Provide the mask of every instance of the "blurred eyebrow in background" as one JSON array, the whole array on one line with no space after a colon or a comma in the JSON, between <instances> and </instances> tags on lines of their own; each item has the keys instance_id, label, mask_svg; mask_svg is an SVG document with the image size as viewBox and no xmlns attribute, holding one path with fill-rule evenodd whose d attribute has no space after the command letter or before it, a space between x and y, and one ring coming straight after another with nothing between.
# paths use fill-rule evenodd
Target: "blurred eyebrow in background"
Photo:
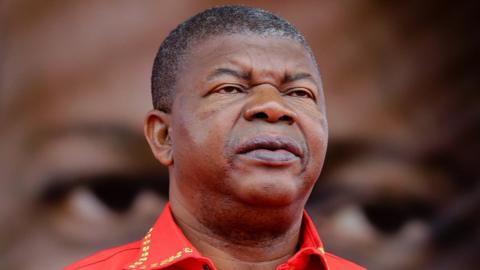
<instances>
[{"instance_id":1,"label":"blurred eyebrow in background","mask_svg":"<svg viewBox=\"0 0 480 270\"><path fill-rule=\"evenodd\" d=\"M123 149L116 149L119 150L134 150L138 148L143 148L148 149L143 135L135 130L129 128L124 125L105 122L100 122L98 123L75 123L71 125L49 126L44 127L43 129L36 133L31 135L28 141L29 146L33 149L62 137L75 136L87 137L92 139L101 140L112 144L112 146L122 146Z\"/></svg>"}]
</instances>

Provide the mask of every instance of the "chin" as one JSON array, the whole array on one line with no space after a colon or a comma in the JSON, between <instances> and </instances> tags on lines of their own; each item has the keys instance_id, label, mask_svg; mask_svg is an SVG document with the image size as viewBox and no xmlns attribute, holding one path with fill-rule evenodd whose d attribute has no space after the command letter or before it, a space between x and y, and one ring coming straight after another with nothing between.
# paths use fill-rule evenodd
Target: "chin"
<instances>
[{"instance_id":1,"label":"chin","mask_svg":"<svg viewBox=\"0 0 480 270\"><path fill-rule=\"evenodd\" d=\"M263 166L246 166L233 171L229 176L224 184L232 198L234 200L248 207L263 208L261 207L272 208L277 208L296 207L305 202L315 181L307 177L304 171L299 167L293 167L272 168Z\"/></svg>"},{"instance_id":2,"label":"chin","mask_svg":"<svg viewBox=\"0 0 480 270\"><path fill-rule=\"evenodd\" d=\"M300 188L294 181L283 181L279 179L268 179L270 180L258 181L243 181L239 187L240 188L235 189L234 193L239 200L245 204L255 207L284 207L289 206L297 202L305 196L302 196L304 192Z\"/></svg>"}]
</instances>

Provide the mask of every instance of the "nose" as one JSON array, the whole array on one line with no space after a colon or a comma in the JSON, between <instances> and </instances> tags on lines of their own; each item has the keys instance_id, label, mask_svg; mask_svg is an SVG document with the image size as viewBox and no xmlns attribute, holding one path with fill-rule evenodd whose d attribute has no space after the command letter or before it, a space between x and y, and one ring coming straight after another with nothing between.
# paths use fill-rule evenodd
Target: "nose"
<instances>
[{"instance_id":1,"label":"nose","mask_svg":"<svg viewBox=\"0 0 480 270\"><path fill-rule=\"evenodd\" d=\"M288 124L292 124L296 121L297 115L284 101L279 91L274 86L258 86L252 89L252 96L250 101L246 104L243 115L246 120L251 121L257 120L266 121L270 123L283 122Z\"/></svg>"}]
</instances>

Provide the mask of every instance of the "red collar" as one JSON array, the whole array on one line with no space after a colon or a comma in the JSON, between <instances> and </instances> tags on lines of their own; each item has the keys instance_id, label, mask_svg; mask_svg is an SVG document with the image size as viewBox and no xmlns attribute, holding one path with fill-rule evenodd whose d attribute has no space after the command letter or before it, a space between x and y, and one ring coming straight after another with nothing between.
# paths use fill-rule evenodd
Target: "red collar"
<instances>
[{"instance_id":1,"label":"red collar","mask_svg":"<svg viewBox=\"0 0 480 270\"><path fill-rule=\"evenodd\" d=\"M201 255L184 235L173 219L171 209L168 203L163 212L157 220L154 226L147 234L142 241L140 252L136 261L132 262L124 267L124 269L146 269L150 270L159 269L174 265L186 267L181 269L215 269L213 262L209 259ZM290 269L318 269L322 266L324 270L329 270L324 250L315 226L309 216L304 212L303 219L301 245L301 249L285 263L279 266L277 270ZM310 268L312 265L317 267Z\"/></svg>"}]
</instances>

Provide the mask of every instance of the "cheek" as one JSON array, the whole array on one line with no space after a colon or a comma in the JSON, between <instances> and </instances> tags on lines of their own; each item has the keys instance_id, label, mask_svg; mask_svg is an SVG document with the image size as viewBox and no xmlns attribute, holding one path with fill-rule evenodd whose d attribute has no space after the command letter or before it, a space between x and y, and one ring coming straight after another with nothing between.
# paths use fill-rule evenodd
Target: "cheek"
<instances>
[{"instance_id":1,"label":"cheek","mask_svg":"<svg viewBox=\"0 0 480 270\"><path fill-rule=\"evenodd\" d=\"M311 148L312 154L314 157L316 159L323 162L326 153L328 141L328 130L323 126L319 126L315 128L314 128L309 136L308 140L312 142L311 144Z\"/></svg>"},{"instance_id":2,"label":"cheek","mask_svg":"<svg viewBox=\"0 0 480 270\"><path fill-rule=\"evenodd\" d=\"M236 120L234 112L235 106L226 107L224 106L214 106L200 100L193 102L181 102L184 109L178 108L182 113L173 118L172 125L174 128L174 153L183 153L188 156L200 155L202 159L218 159L223 152L225 143L228 139L229 135ZM192 110L191 108L197 108Z\"/></svg>"},{"instance_id":3,"label":"cheek","mask_svg":"<svg viewBox=\"0 0 480 270\"><path fill-rule=\"evenodd\" d=\"M201 104L191 96L179 95L176 98L172 112L173 110L172 124L174 144L174 151L176 149L200 146L206 143L210 133L210 129L208 119L208 112L200 110ZM175 151L184 153L185 151Z\"/></svg>"},{"instance_id":4,"label":"cheek","mask_svg":"<svg viewBox=\"0 0 480 270\"><path fill-rule=\"evenodd\" d=\"M309 162L309 166L314 170L318 170L318 174L319 173L323 165L326 153L328 140L328 129L326 119L322 113L312 114L316 117L308 117L306 123L304 130L304 133L308 144L310 155L311 160Z\"/></svg>"}]
</instances>

